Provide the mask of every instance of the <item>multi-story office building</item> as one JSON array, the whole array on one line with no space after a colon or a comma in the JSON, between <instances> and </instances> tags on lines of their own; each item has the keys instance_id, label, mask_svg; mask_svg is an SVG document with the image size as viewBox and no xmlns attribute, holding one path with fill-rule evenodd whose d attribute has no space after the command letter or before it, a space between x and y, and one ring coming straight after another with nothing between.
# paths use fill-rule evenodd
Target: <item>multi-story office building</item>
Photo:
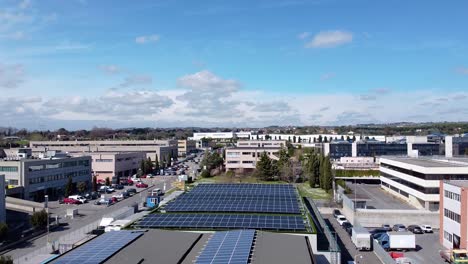
<instances>
[{"instance_id":1,"label":"multi-story office building","mask_svg":"<svg viewBox=\"0 0 468 264\"><path fill-rule=\"evenodd\" d=\"M251 132L201 132L197 133L194 133L192 137L188 139L198 141L203 139L222 140L228 140L236 138L241 139L250 139L251 135Z\"/></svg>"},{"instance_id":2,"label":"multi-story office building","mask_svg":"<svg viewBox=\"0 0 468 264\"><path fill-rule=\"evenodd\" d=\"M274 134L267 134L251 135L250 139L255 139L264 140L268 139L275 140L287 140L293 143L315 143L330 142L342 140L350 140L350 141L354 139L355 141L368 139L385 142L387 137L380 135L374 135L368 136L353 134L352 133L348 134L340 134L342 135L334 134L278 134Z\"/></svg>"},{"instance_id":3,"label":"multi-story office building","mask_svg":"<svg viewBox=\"0 0 468 264\"><path fill-rule=\"evenodd\" d=\"M177 158L178 154L177 144L177 140L105 140L101 141L31 141L30 146L34 154L36 155L47 150L58 150L70 153L82 152L86 153L93 152L143 152L154 161L157 156L160 161L168 157Z\"/></svg>"},{"instance_id":4,"label":"multi-story office building","mask_svg":"<svg viewBox=\"0 0 468 264\"><path fill-rule=\"evenodd\" d=\"M447 157L465 156L468 155L468 134L464 134L466 135L458 136L449 136L445 137L445 153Z\"/></svg>"},{"instance_id":5,"label":"multi-story office building","mask_svg":"<svg viewBox=\"0 0 468 264\"><path fill-rule=\"evenodd\" d=\"M237 147L231 148L226 148L226 159L225 164L226 170L233 170L240 173L252 170L256 168L256 164L260 159L262 153L266 153L271 159L278 160L278 154L281 149L285 146L286 141L269 141L252 140L248 141L237 141Z\"/></svg>"},{"instance_id":6,"label":"multi-story office building","mask_svg":"<svg viewBox=\"0 0 468 264\"><path fill-rule=\"evenodd\" d=\"M462 248L466 249L468 245L468 181L460 181L455 180L451 181L440 181L440 223L439 238L440 242L444 247L449 249L456 248Z\"/></svg>"},{"instance_id":7,"label":"multi-story office building","mask_svg":"<svg viewBox=\"0 0 468 264\"><path fill-rule=\"evenodd\" d=\"M391 157L381 157L380 162L381 186L390 193L404 200L418 208L422 208L433 211L439 210L439 205L440 199L439 194L440 180L468 180L468 159L453 159L441 158L437 159L419 158Z\"/></svg>"},{"instance_id":8,"label":"multi-story office building","mask_svg":"<svg viewBox=\"0 0 468 264\"><path fill-rule=\"evenodd\" d=\"M0 160L0 173L4 174L8 185L15 187L19 186L23 188L23 191L19 198L38 201L43 201L45 194L49 195L53 199L63 194L64 189L70 176L74 185L80 182L85 182L89 187L92 179L91 172L91 157L85 156L83 157L78 157L56 158L52 157L47 159L22 159Z\"/></svg>"},{"instance_id":9,"label":"multi-story office building","mask_svg":"<svg viewBox=\"0 0 468 264\"><path fill-rule=\"evenodd\" d=\"M188 154L192 153L196 151L196 142L192 140L178 140L178 156L180 157L184 157Z\"/></svg>"},{"instance_id":10,"label":"multi-story office building","mask_svg":"<svg viewBox=\"0 0 468 264\"><path fill-rule=\"evenodd\" d=\"M236 147L254 147L263 148L276 147L281 148L286 146L286 140L239 140L236 145L238 146Z\"/></svg>"},{"instance_id":11,"label":"multi-story office building","mask_svg":"<svg viewBox=\"0 0 468 264\"><path fill-rule=\"evenodd\" d=\"M136 173L140 167L141 160L146 159L146 154L143 152L124 152L120 153L104 152L92 152L90 153L72 153L71 155L76 157L83 156L91 156L92 160L92 173L96 176L98 180L105 180L108 176L111 180L115 177L124 177L131 176Z\"/></svg>"},{"instance_id":12,"label":"multi-story office building","mask_svg":"<svg viewBox=\"0 0 468 264\"><path fill-rule=\"evenodd\" d=\"M6 216L5 197L5 175L0 175L0 223L5 223L6 221Z\"/></svg>"}]
</instances>

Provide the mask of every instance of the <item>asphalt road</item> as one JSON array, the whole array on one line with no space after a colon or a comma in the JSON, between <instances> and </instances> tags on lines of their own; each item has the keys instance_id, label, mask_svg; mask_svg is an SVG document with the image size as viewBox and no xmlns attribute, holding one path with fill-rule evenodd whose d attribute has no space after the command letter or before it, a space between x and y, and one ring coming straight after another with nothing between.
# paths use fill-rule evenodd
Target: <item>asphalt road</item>
<instances>
[{"instance_id":1,"label":"asphalt road","mask_svg":"<svg viewBox=\"0 0 468 264\"><path fill-rule=\"evenodd\" d=\"M413 259L416 263L427 264L434 264L445 263L440 256L439 251L443 249L443 246L439 242L439 230L435 230L435 233L423 234L416 234L416 243L417 247L416 251L410 251L404 253L405 257Z\"/></svg>"},{"instance_id":2,"label":"asphalt road","mask_svg":"<svg viewBox=\"0 0 468 264\"><path fill-rule=\"evenodd\" d=\"M336 232L337 236L338 243L341 249L341 263L346 264L355 258L355 262L359 264L376 264L381 263L380 259L375 255L373 251L358 251L352 241L350 237L334 218L333 215L323 215L324 218L331 230Z\"/></svg>"},{"instance_id":3,"label":"asphalt road","mask_svg":"<svg viewBox=\"0 0 468 264\"><path fill-rule=\"evenodd\" d=\"M167 189L171 188L171 183L175 181L178 178L175 176L166 176L162 177L156 177L152 179L146 179L145 181L149 183L153 182L154 186L140 192L140 193L119 202L111 206L107 207L103 205L99 206L93 204L94 200L82 205L60 205L52 203L50 206L52 215L60 215L60 223L66 223L69 225L64 228L60 228L55 230L50 233L49 238L50 242L56 240L61 236L65 236L80 228L97 221L105 215L111 212L130 205L136 202L139 203L145 198L148 191L157 188L163 189L164 183L166 183ZM4 253L5 255L9 255L14 259L23 256L46 246L47 237L46 235L26 241L18 245L12 250ZM65 213L67 208L77 208L80 216L73 219L64 219L63 216ZM108 198L113 194L107 194Z\"/></svg>"},{"instance_id":4,"label":"asphalt road","mask_svg":"<svg viewBox=\"0 0 468 264\"><path fill-rule=\"evenodd\" d=\"M347 183L347 186L353 190L353 194L355 192L361 196L366 196L371 200L366 202L367 206L376 209L400 209L405 210L410 209L414 209L416 208L386 192L381 189L380 185L370 184L359 184ZM352 199L352 193L350 196Z\"/></svg>"}]
</instances>

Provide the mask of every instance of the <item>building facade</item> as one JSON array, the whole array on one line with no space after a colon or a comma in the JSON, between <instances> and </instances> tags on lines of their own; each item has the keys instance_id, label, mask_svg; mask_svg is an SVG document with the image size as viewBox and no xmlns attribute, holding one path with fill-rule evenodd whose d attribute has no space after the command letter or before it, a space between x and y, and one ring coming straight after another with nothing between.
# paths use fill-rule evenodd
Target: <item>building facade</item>
<instances>
[{"instance_id":1,"label":"building facade","mask_svg":"<svg viewBox=\"0 0 468 264\"><path fill-rule=\"evenodd\" d=\"M92 174L96 176L98 180L105 180L108 176L110 180L116 177L127 177L136 174L140 166L141 160L146 159L146 153L142 152L125 152L121 153L101 152L93 152L89 153L72 153L71 155L76 157L83 156L91 156L92 160Z\"/></svg>"},{"instance_id":2,"label":"building facade","mask_svg":"<svg viewBox=\"0 0 468 264\"><path fill-rule=\"evenodd\" d=\"M235 171L241 173L254 170L256 167L256 163L259 161L262 154L266 152L271 159L278 160L278 154L280 150L284 147L285 142L277 141L237 141L237 147L231 148L226 148L226 158L225 165L226 171ZM262 145L262 142L273 144L271 145Z\"/></svg>"},{"instance_id":3,"label":"building facade","mask_svg":"<svg viewBox=\"0 0 468 264\"><path fill-rule=\"evenodd\" d=\"M465 135L453 136L449 136L445 137L445 152L447 157L451 157L464 156L468 155L468 136L466 133Z\"/></svg>"},{"instance_id":4,"label":"building facade","mask_svg":"<svg viewBox=\"0 0 468 264\"><path fill-rule=\"evenodd\" d=\"M440 197L439 193L440 183L441 180L468 180L468 159L430 159L424 158L382 157L380 160L381 187L385 190L418 208L434 211L439 210Z\"/></svg>"},{"instance_id":5,"label":"building facade","mask_svg":"<svg viewBox=\"0 0 468 264\"><path fill-rule=\"evenodd\" d=\"M239 147L251 147L264 148L268 148L272 147L281 148L286 146L286 140L238 140L236 144L238 148Z\"/></svg>"},{"instance_id":6,"label":"building facade","mask_svg":"<svg viewBox=\"0 0 468 264\"><path fill-rule=\"evenodd\" d=\"M72 153L83 152L81 153L100 152L143 152L154 161L157 157L160 161L168 157L177 158L178 155L177 140L105 140L101 141L30 141L30 147L34 155L41 153L47 150L59 150L65 152Z\"/></svg>"},{"instance_id":7,"label":"building facade","mask_svg":"<svg viewBox=\"0 0 468 264\"><path fill-rule=\"evenodd\" d=\"M451 249L456 248L454 249L461 248L466 249L468 245L468 181L459 181L456 180L452 181L440 181L440 205L441 209L440 214L440 222L439 239L441 244L446 248Z\"/></svg>"},{"instance_id":8,"label":"building facade","mask_svg":"<svg viewBox=\"0 0 468 264\"><path fill-rule=\"evenodd\" d=\"M20 186L24 188L20 198L28 200L43 201L46 194L52 199L60 197L63 193L64 189L70 176L74 185L80 182L85 182L89 187L92 179L91 172L91 157L85 156L83 157L78 157L39 159L30 159L4 160L0 161L0 173L5 174L5 179L9 186L16 187Z\"/></svg>"},{"instance_id":9,"label":"building facade","mask_svg":"<svg viewBox=\"0 0 468 264\"><path fill-rule=\"evenodd\" d=\"M0 175L0 223L5 223L6 221L6 214L5 197L5 183L6 185L5 179L5 175Z\"/></svg>"},{"instance_id":10,"label":"building facade","mask_svg":"<svg viewBox=\"0 0 468 264\"><path fill-rule=\"evenodd\" d=\"M375 169L375 170L379 169L378 158L370 157L341 157L340 159L333 162L333 166L335 169L354 170L370 170Z\"/></svg>"},{"instance_id":11,"label":"building facade","mask_svg":"<svg viewBox=\"0 0 468 264\"><path fill-rule=\"evenodd\" d=\"M178 156L180 157L184 157L189 154L194 153L196 150L196 142L192 140L178 140Z\"/></svg>"}]
</instances>

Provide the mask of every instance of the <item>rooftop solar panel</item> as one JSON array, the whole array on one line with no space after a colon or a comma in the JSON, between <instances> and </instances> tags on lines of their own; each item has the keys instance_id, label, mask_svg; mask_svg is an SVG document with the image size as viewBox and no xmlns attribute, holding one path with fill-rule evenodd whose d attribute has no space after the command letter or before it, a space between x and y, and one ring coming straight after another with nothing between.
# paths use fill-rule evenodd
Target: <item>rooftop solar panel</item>
<instances>
[{"instance_id":1,"label":"rooftop solar panel","mask_svg":"<svg viewBox=\"0 0 468 264\"><path fill-rule=\"evenodd\" d=\"M213 264L217 263L224 264L247 264L249 259L255 233L255 230L234 230L236 231L217 232L212 236L196 261L195 264Z\"/></svg>"},{"instance_id":2,"label":"rooftop solar panel","mask_svg":"<svg viewBox=\"0 0 468 264\"><path fill-rule=\"evenodd\" d=\"M58 264L97 264L102 263L143 234L141 231L113 231L111 232L105 233L90 241L71 251L56 259L51 263Z\"/></svg>"},{"instance_id":3,"label":"rooftop solar panel","mask_svg":"<svg viewBox=\"0 0 468 264\"><path fill-rule=\"evenodd\" d=\"M155 214L149 215L140 221L137 226L141 228L193 228L216 229L251 229L274 230L303 231L305 230L304 221L300 215L265 215L243 214L205 214L183 213L168 213L164 214Z\"/></svg>"}]
</instances>

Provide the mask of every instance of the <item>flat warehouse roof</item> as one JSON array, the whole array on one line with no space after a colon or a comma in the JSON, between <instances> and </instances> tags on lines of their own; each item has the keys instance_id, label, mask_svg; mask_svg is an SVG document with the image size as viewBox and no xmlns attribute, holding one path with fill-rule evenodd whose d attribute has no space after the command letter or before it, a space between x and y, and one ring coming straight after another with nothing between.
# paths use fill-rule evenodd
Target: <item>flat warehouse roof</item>
<instances>
[{"instance_id":1,"label":"flat warehouse roof","mask_svg":"<svg viewBox=\"0 0 468 264\"><path fill-rule=\"evenodd\" d=\"M453 185L459 187L464 187L464 188L468 187L468 181L466 180L452 180L444 182L447 184Z\"/></svg>"},{"instance_id":2,"label":"flat warehouse roof","mask_svg":"<svg viewBox=\"0 0 468 264\"><path fill-rule=\"evenodd\" d=\"M299 235L290 235L257 231L257 236L251 263L256 264L286 263L289 264L301 264L314 263L309 253L305 236Z\"/></svg>"},{"instance_id":3,"label":"flat warehouse roof","mask_svg":"<svg viewBox=\"0 0 468 264\"><path fill-rule=\"evenodd\" d=\"M416 158L402 158L390 157L392 158L384 157L386 158L381 158L381 162L384 162L385 159L409 164L422 167L436 168L439 167L467 167L468 169L468 159L438 159Z\"/></svg>"}]
</instances>

